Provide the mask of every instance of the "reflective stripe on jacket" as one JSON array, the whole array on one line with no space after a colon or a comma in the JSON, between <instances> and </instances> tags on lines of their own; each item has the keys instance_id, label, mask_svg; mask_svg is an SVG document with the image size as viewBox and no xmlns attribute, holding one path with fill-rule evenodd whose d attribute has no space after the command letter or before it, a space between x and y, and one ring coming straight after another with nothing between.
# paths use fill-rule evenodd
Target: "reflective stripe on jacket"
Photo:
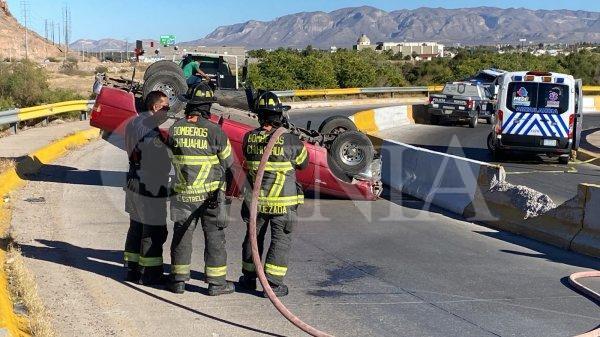
<instances>
[{"instance_id":1,"label":"reflective stripe on jacket","mask_svg":"<svg viewBox=\"0 0 600 337\"><path fill-rule=\"evenodd\" d=\"M309 158L307 149L297 136L286 132L277 140L265 169L258 205L260 213L275 214L287 214L287 208L304 203L304 197L301 189L296 183L296 169L303 169L308 166ZM245 135L243 143L243 151L248 171L248 180L250 184L246 194L246 202L250 201L251 186L253 186L256 173L265 148L272 134L259 128Z\"/></svg>"},{"instance_id":2,"label":"reflective stripe on jacket","mask_svg":"<svg viewBox=\"0 0 600 337\"><path fill-rule=\"evenodd\" d=\"M184 118L174 123L171 127L169 133L169 146L172 151L172 162L175 169L175 177L172 190L178 200L184 202L200 203L207 199L209 194L220 189L225 189L225 171L233 165L233 158L231 145L227 137L219 126L203 118L199 118L196 123L190 122Z\"/></svg>"}]
</instances>

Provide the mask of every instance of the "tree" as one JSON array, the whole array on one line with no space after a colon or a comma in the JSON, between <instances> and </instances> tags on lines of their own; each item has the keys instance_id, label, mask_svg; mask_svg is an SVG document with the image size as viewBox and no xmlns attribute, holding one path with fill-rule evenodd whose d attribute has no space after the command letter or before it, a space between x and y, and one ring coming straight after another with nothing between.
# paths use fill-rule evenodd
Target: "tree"
<instances>
[{"instance_id":1,"label":"tree","mask_svg":"<svg viewBox=\"0 0 600 337\"><path fill-rule=\"evenodd\" d=\"M345 88L356 87L364 87L373 86L376 80L376 66L373 61L372 57L376 56L374 51L370 50L364 50L359 52L349 51L339 52L335 53L334 60L336 77L339 87Z\"/></svg>"},{"instance_id":2,"label":"tree","mask_svg":"<svg viewBox=\"0 0 600 337\"><path fill-rule=\"evenodd\" d=\"M301 66L296 69L295 77L299 84L299 88L303 89L316 88L334 88L338 87L338 82L337 84L335 69L330 53L322 52L313 52L302 58Z\"/></svg>"}]
</instances>

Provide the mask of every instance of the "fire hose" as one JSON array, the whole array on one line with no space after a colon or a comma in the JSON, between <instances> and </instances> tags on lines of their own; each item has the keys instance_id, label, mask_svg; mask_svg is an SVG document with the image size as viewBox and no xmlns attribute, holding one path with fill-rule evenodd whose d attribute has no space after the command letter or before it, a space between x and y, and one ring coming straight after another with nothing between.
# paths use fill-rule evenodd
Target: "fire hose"
<instances>
[{"instance_id":1,"label":"fire hose","mask_svg":"<svg viewBox=\"0 0 600 337\"><path fill-rule=\"evenodd\" d=\"M257 230L256 228L258 208L258 202L265 168L274 146L279 137L286 131L285 128L278 128L271 136L262 156L255 179L250 207L250 219L248 224L248 228L252 251L252 257L258 278L269 299L278 311L289 321L297 327L310 335L317 337L333 337L333 336L321 331L302 321L290 311L286 307L276 296L267 280L262 264L261 257L259 254L257 240Z\"/></svg>"},{"instance_id":2,"label":"fire hose","mask_svg":"<svg viewBox=\"0 0 600 337\"><path fill-rule=\"evenodd\" d=\"M256 225L258 209L258 201L265 169L267 163L277 139L286 131L285 128L278 128L272 135L265 149L258 168L255 178L250 209L250 220L248 224L248 229L251 243L253 264L254 263L257 275L261 284L269 299L278 311L289 321L304 332L316 337L334 337L322 331L321 331L302 321L290 311L286 307L276 296L266 278L261 259L258 250ZM581 293L595 302L600 302L600 294L582 285L577 280L584 278L600 277L600 271L587 271L575 273L569 276L569 282L571 286ZM576 336L577 337L600 337L600 328L598 328L586 333Z\"/></svg>"},{"instance_id":3,"label":"fire hose","mask_svg":"<svg viewBox=\"0 0 600 337\"><path fill-rule=\"evenodd\" d=\"M600 271L586 271L584 272L579 272L569 275L569 281L570 285L585 296L596 303L600 303L600 293L596 292L589 288L584 286L576 280L580 279L596 277L600 277ZM598 328L583 334L579 335L575 337L600 337L600 328Z\"/></svg>"}]
</instances>

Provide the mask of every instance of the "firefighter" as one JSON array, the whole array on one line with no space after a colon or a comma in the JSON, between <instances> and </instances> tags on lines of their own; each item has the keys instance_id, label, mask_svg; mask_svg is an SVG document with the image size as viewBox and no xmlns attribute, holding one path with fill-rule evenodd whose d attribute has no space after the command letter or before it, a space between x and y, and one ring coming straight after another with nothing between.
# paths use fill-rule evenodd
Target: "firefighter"
<instances>
[{"instance_id":1,"label":"firefighter","mask_svg":"<svg viewBox=\"0 0 600 337\"><path fill-rule=\"evenodd\" d=\"M127 174L126 199L125 207L130 216L130 225L126 239L124 257L127 270L126 280L149 285L161 283L163 279L163 245L167 237L166 221L167 217L168 181L171 167L167 148L163 142L158 126L166 120L169 109L169 100L165 94L157 90L148 94L145 103L147 110L132 120L126 125L125 134L125 145L129 160L129 169Z\"/></svg>"},{"instance_id":2,"label":"firefighter","mask_svg":"<svg viewBox=\"0 0 600 337\"><path fill-rule=\"evenodd\" d=\"M288 288L283 281L288 269L288 262L294 226L297 221L297 208L299 204L303 204L303 192L296 180L296 171L306 168L309 162L308 153L304 145L297 136L290 133L284 133L277 141L267 164L263 179L258 206L257 229L257 237L260 256L262 256L265 235L269 224L271 228L271 243L267 253L264 269L269 283L276 295L280 297L288 294ZM248 182L253 186L256 173L265 148L273 131L285 124L284 112L288 110L290 106L283 106L277 96L271 92L260 94L256 101L254 110L258 115L260 127L246 134L243 141L243 151L248 171ZM256 274L251 252L251 246L247 232L242 249L242 274L238 283L247 290L256 290ZM242 209L242 218L248 225L250 212L251 189L248 188Z\"/></svg>"},{"instance_id":3,"label":"firefighter","mask_svg":"<svg viewBox=\"0 0 600 337\"><path fill-rule=\"evenodd\" d=\"M235 290L233 283L226 280L227 268L227 256L225 246L225 231L230 201L225 198L226 178L233 163L232 147L227 137L218 125L209 121L211 105L215 100L212 90L205 83L199 83L189 89L187 94L183 97L187 102L185 117L171 125L169 143L172 153L172 160L176 175L172 189L173 197L171 201L171 218L174 222L174 232L171 247L171 273L167 288L174 293L183 293L185 289L185 282L190 279L190 267L192 251L192 239L195 228L200 220L204 232L205 244L204 258L205 266L205 279L208 284L208 295L213 296L231 293Z\"/></svg>"}]
</instances>

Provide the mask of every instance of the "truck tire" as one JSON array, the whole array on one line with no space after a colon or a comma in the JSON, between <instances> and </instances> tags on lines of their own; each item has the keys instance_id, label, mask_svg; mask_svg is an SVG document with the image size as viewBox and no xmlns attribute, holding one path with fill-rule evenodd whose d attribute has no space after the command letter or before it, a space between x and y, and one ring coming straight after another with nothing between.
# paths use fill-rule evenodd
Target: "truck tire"
<instances>
[{"instance_id":1,"label":"truck tire","mask_svg":"<svg viewBox=\"0 0 600 337\"><path fill-rule=\"evenodd\" d=\"M318 131L323 134L339 134L343 132L350 131L357 131L357 128L353 121L347 117L343 116L331 116L324 120L319 127Z\"/></svg>"},{"instance_id":2,"label":"truck tire","mask_svg":"<svg viewBox=\"0 0 600 337\"><path fill-rule=\"evenodd\" d=\"M440 123L440 116L435 115L431 115L430 118L430 124L433 125L439 125Z\"/></svg>"},{"instance_id":3,"label":"truck tire","mask_svg":"<svg viewBox=\"0 0 600 337\"><path fill-rule=\"evenodd\" d=\"M172 61L166 60L161 60L151 64L147 69L144 75L143 80L145 81L149 79L153 74L164 71L171 71L180 74L183 78L183 70L179 66L179 65Z\"/></svg>"},{"instance_id":4,"label":"truck tire","mask_svg":"<svg viewBox=\"0 0 600 337\"><path fill-rule=\"evenodd\" d=\"M478 124L478 114L469 119L469 128L475 128Z\"/></svg>"},{"instance_id":5,"label":"truck tire","mask_svg":"<svg viewBox=\"0 0 600 337\"><path fill-rule=\"evenodd\" d=\"M149 93L153 91L160 91L166 94L169 99L171 112L175 114L181 111L185 107L185 103L178 99L178 95L186 94L187 90L187 85L184 77L173 71L162 71L153 74L144 82L142 90L143 94L143 98L144 102Z\"/></svg>"},{"instance_id":6,"label":"truck tire","mask_svg":"<svg viewBox=\"0 0 600 337\"><path fill-rule=\"evenodd\" d=\"M491 131L488 135L487 142L487 147L493 160L496 161L501 161L504 157L502 151L496 147L493 141L494 134Z\"/></svg>"},{"instance_id":7,"label":"truck tire","mask_svg":"<svg viewBox=\"0 0 600 337\"><path fill-rule=\"evenodd\" d=\"M353 176L365 170L372 163L374 156L374 148L372 143L366 135L357 131L348 131L342 133L337 136L328 152L328 161L332 161L334 165L340 168L347 176Z\"/></svg>"},{"instance_id":8,"label":"truck tire","mask_svg":"<svg viewBox=\"0 0 600 337\"><path fill-rule=\"evenodd\" d=\"M486 117L486 122L491 125L495 123L495 115L493 114L489 115L491 116Z\"/></svg>"},{"instance_id":9,"label":"truck tire","mask_svg":"<svg viewBox=\"0 0 600 337\"><path fill-rule=\"evenodd\" d=\"M566 154L568 155L560 155L558 158L558 162L561 164L566 165L568 164L570 159L570 155Z\"/></svg>"}]
</instances>

